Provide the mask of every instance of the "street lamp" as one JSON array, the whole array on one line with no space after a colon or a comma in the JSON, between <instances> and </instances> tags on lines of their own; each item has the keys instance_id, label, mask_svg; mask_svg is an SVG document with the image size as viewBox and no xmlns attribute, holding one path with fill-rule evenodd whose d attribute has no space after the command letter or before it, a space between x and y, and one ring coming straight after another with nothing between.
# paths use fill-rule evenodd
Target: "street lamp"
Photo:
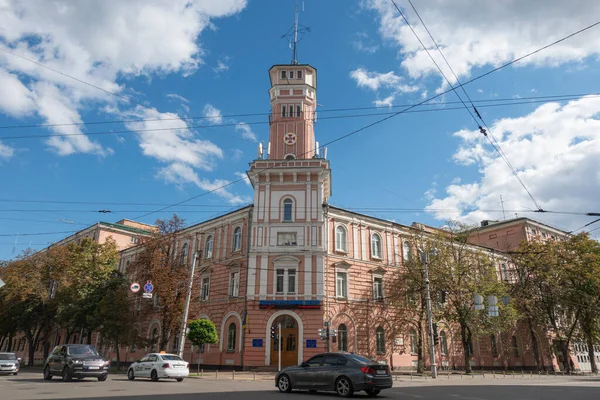
<instances>
[{"instance_id":1,"label":"street lamp","mask_svg":"<svg viewBox=\"0 0 600 400\"><path fill-rule=\"evenodd\" d=\"M418 250L421 252L421 256L424 267L424 274L426 293L427 321L428 319L428 329L430 341L430 358L432 378L434 379L437 378L437 368L435 354L435 347L434 328L432 318L432 312L430 292L430 287L428 265L428 255L426 251Z\"/></svg>"},{"instance_id":2,"label":"street lamp","mask_svg":"<svg viewBox=\"0 0 600 400\"><path fill-rule=\"evenodd\" d=\"M194 256L190 273L190 278L189 278L187 294L186 298L186 302L182 318L182 322L180 332L179 349L178 353L179 357L183 359L183 355L187 328L187 322L191 297L195 268L197 260L200 258L200 250L194 251Z\"/></svg>"}]
</instances>

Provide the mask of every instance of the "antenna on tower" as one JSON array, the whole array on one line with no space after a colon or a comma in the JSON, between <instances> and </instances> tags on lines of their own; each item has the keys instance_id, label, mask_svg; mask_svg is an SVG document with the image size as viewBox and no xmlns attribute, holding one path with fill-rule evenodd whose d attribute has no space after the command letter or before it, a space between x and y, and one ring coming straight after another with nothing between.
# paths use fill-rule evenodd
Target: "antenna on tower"
<instances>
[{"instance_id":1,"label":"antenna on tower","mask_svg":"<svg viewBox=\"0 0 600 400\"><path fill-rule=\"evenodd\" d=\"M282 38L288 38L289 46L292 50L292 59L291 64L295 65L298 64L297 50L297 46L298 42L302 40L304 33L310 32L310 28L300 25L299 24L299 13L300 11L304 12L304 2L302 2L302 6L300 9L298 5L298 0L296 0L295 5L295 13L294 24L287 33L282 36Z\"/></svg>"}]
</instances>

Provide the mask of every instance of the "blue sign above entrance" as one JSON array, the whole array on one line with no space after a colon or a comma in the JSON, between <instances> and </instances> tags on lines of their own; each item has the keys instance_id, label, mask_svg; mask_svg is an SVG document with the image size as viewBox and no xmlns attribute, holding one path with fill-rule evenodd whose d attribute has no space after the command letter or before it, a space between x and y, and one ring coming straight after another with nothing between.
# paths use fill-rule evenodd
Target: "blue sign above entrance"
<instances>
[{"instance_id":1,"label":"blue sign above entrance","mask_svg":"<svg viewBox=\"0 0 600 400\"><path fill-rule=\"evenodd\" d=\"M259 303L259 308L264 309L321 309L321 300L261 300Z\"/></svg>"},{"instance_id":2,"label":"blue sign above entrance","mask_svg":"<svg viewBox=\"0 0 600 400\"><path fill-rule=\"evenodd\" d=\"M317 346L317 340L306 339L306 348L316 348Z\"/></svg>"},{"instance_id":3,"label":"blue sign above entrance","mask_svg":"<svg viewBox=\"0 0 600 400\"><path fill-rule=\"evenodd\" d=\"M252 342L252 347L257 347L262 348L263 346L263 339L253 339Z\"/></svg>"}]
</instances>

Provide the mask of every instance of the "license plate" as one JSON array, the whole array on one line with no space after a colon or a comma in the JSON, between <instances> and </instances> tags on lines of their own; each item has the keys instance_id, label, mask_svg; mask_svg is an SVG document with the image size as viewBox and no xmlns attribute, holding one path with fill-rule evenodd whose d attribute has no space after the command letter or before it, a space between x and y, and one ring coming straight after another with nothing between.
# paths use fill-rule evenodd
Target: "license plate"
<instances>
[{"instance_id":1,"label":"license plate","mask_svg":"<svg viewBox=\"0 0 600 400\"><path fill-rule=\"evenodd\" d=\"M386 373L386 371L384 370L378 370L376 371L377 375L385 375Z\"/></svg>"},{"instance_id":2,"label":"license plate","mask_svg":"<svg viewBox=\"0 0 600 400\"><path fill-rule=\"evenodd\" d=\"M174 365L174 368L184 368L184 366L182 365Z\"/></svg>"},{"instance_id":3,"label":"license plate","mask_svg":"<svg viewBox=\"0 0 600 400\"><path fill-rule=\"evenodd\" d=\"M96 370L100 368L97 366L89 366L88 369L91 369Z\"/></svg>"}]
</instances>

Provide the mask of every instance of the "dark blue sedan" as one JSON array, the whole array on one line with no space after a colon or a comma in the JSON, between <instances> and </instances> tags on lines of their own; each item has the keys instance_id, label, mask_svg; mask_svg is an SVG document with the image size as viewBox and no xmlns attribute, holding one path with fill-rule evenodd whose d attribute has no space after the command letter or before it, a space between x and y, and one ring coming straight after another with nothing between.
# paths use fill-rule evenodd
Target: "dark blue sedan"
<instances>
[{"instance_id":1,"label":"dark blue sedan","mask_svg":"<svg viewBox=\"0 0 600 400\"><path fill-rule=\"evenodd\" d=\"M355 392L364 391L371 396L377 396L382 389L391 388L393 384L389 366L358 355L346 353L323 353L313 357L299 366L286 368L277 374L275 380L276 387L282 392L290 392L296 389L301 389L313 391L335 391L340 397L351 397Z\"/></svg>"}]
</instances>

